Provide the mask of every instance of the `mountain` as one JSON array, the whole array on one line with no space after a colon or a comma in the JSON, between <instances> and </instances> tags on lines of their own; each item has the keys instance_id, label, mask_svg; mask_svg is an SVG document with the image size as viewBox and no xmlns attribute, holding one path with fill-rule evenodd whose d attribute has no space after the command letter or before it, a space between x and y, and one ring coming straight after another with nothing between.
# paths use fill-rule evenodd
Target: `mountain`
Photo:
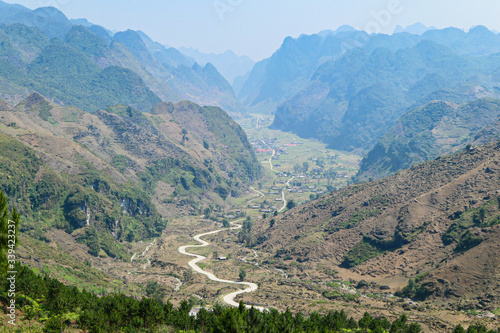
<instances>
[{"instance_id":1,"label":"mountain","mask_svg":"<svg viewBox=\"0 0 500 333\"><path fill-rule=\"evenodd\" d=\"M320 65L330 60L339 58L346 50L357 47L358 41L367 37L367 33L341 28L340 31L318 35L301 35L297 40L290 37L286 38L280 48L270 58L262 60L255 65L247 80L243 85L238 95L238 99L252 112L273 113L278 105L282 103L299 91L306 85L310 77Z\"/></svg>"},{"instance_id":2,"label":"mountain","mask_svg":"<svg viewBox=\"0 0 500 333\"><path fill-rule=\"evenodd\" d=\"M192 48L179 48L179 51L188 56L195 59L197 63L203 66L210 62L228 82L233 83L236 78L244 75L251 71L255 63L253 60L246 56L237 56L234 52L229 50L221 54L211 53L204 53Z\"/></svg>"},{"instance_id":3,"label":"mountain","mask_svg":"<svg viewBox=\"0 0 500 333\"><path fill-rule=\"evenodd\" d=\"M422 35L422 39L432 41L446 46L454 50L458 53L464 55L476 56L489 55L500 52L500 47L498 43L500 40L500 35L493 32L484 26L476 26L468 31L468 32L452 27L440 30L432 30L428 31Z\"/></svg>"},{"instance_id":4,"label":"mountain","mask_svg":"<svg viewBox=\"0 0 500 333\"><path fill-rule=\"evenodd\" d=\"M7 25L15 23L20 23L29 27L33 27L38 29L50 38L58 37L59 38L63 38L72 25L68 18L61 12L55 8L51 7L42 7L35 10L31 10L20 5L14 4L8 4L0 0L0 24L5 24Z\"/></svg>"},{"instance_id":5,"label":"mountain","mask_svg":"<svg viewBox=\"0 0 500 333\"><path fill-rule=\"evenodd\" d=\"M133 35L135 40L140 36L148 53L153 59L146 60L146 59L141 60L142 65L147 66L154 69L150 71L172 90L182 99L190 100L203 105L215 105L223 108L235 116L245 113L245 109L237 100L230 84L218 71L212 64L208 63L200 65L191 58L186 56L174 48L168 48L150 39L147 35L142 32L127 31L126 34ZM136 47L141 43L136 41L132 43L125 43L129 49ZM156 66L151 66L152 62L156 62ZM115 38L123 38L122 37L115 35Z\"/></svg>"},{"instance_id":6,"label":"mountain","mask_svg":"<svg viewBox=\"0 0 500 333\"><path fill-rule=\"evenodd\" d=\"M407 33L417 35L421 35L426 32L430 30L434 30L437 28L433 27L428 27L423 24L419 22L418 22L403 28L402 26L398 25L395 29L393 33L395 34L400 33Z\"/></svg>"},{"instance_id":7,"label":"mountain","mask_svg":"<svg viewBox=\"0 0 500 333\"><path fill-rule=\"evenodd\" d=\"M94 24L90 22L86 19L85 18L82 18L78 19L70 19L70 22L74 25L79 25L84 26L88 28L89 28L95 25Z\"/></svg>"},{"instance_id":8,"label":"mountain","mask_svg":"<svg viewBox=\"0 0 500 333\"><path fill-rule=\"evenodd\" d=\"M32 93L14 108L3 102L0 113L0 140L2 144L2 178L0 187L23 214L25 229L41 234L53 228L62 229L84 242L95 256L102 250L109 256L125 259L131 255L115 241L141 240L159 235L165 227L166 219L189 214L199 214L209 205L223 207L228 196L242 196L249 184L261 177L261 168L243 131L224 111L215 107L202 107L189 102L157 104L149 114L124 105L118 105L90 114L76 108L54 104L37 93ZM37 225L37 217L44 216L43 223Z\"/></svg>"},{"instance_id":9,"label":"mountain","mask_svg":"<svg viewBox=\"0 0 500 333\"><path fill-rule=\"evenodd\" d=\"M62 104L71 104L91 112L118 103L126 103L145 111L161 101L159 97L151 91L140 77L130 70L115 66L110 66L103 69L89 57L95 54L97 58L104 55L106 43L97 36L93 39L84 41L72 28L67 34L69 45L57 39L50 40L36 30L19 24L0 27L0 38L2 42L2 58L0 62L0 72L2 91L2 98L15 103L30 91L36 90Z\"/></svg>"},{"instance_id":10,"label":"mountain","mask_svg":"<svg viewBox=\"0 0 500 333\"><path fill-rule=\"evenodd\" d=\"M332 148L344 150L357 150L363 152L371 150L379 139L391 129L405 112L435 99L438 92L453 91L459 96L459 87L466 87L461 103L471 100L469 90L475 86L479 87L477 92L485 90L490 96L495 96L498 79L495 74L500 68L496 51L497 43L492 41L500 37L479 27L466 33L457 29L431 30L420 36L404 34L398 34L391 36L375 35L365 42L363 47L348 51L336 60L331 60L318 67L305 87L278 107L272 127L293 132L303 137L315 137L329 144ZM478 93L476 99L482 94Z\"/></svg>"},{"instance_id":11,"label":"mountain","mask_svg":"<svg viewBox=\"0 0 500 333\"><path fill-rule=\"evenodd\" d=\"M499 184L500 147L497 143L486 146L471 148L415 166L379 181L350 186L277 216L261 220L252 229L255 235L262 235L257 249L261 256L268 258L268 263L290 272L294 271L305 278L311 272L322 270L331 272L345 281L349 279L352 286L364 280L364 285L376 284L371 290L380 290L379 286L418 301L427 306L435 303L439 309L459 310L472 308L493 311L497 308L500 297L500 281L498 277L500 227Z\"/></svg>"},{"instance_id":12,"label":"mountain","mask_svg":"<svg viewBox=\"0 0 500 333\"><path fill-rule=\"evenodd\" d=\"M202 67L172 48L166 48L162 45L153 41L143 33L129 30L115 34L114 40L124 45L146 70L150 74L157 80L156 88L165 100L174 100L184 99L205 105L217 105L232 113L243 113L244 109L236 99L231 86L212 65L208 64ZM126 62L122 62L121 66L127 66Z\"/></svg>"},{"instance_id":13,"label":"mountain","mask_svg":"<svg viewBox=\"0 0 500 333\"><path fill-rule=\"evenodd\" d=\"M498 139L498 121L500 114L500 100L479 99L462 105L441 101L434 101L405 113L392 129L380 139L376 145L366 156L361 163L358 179L363 180L370 178L380 178L422 162L437 158L439 156L447 155L465 147L469 144L490 142Z\"/></svg>"},{"instance_id":14,"label":"mountain","mask_svg":"<svg viewBox=\"0 0 500 333\"><path fill-rule=\"evenodd\" d=\"M102 27L94 25L85 19L69 20L57 9L49 7L33 10L17 5L12 5L0 2L0 24L4 24L1 29L7 34L2 40L21 38L26 45L21 46L17 40L8 40L7 45L10 53L0 71L12 73L11 62L20 60L14 57L23 57L23 47L30 47L37 57L44 50L39 46L40 42L62 46L70 46L78 63L90 60L94 63L90 72L95 74L97 66L104 71L109 67L122 67L121 74L117 75L117 68L112 71L115 88L117 88L117 80L123 80L128 87L119 87L118 91L113 91L114 98L123 96L123 100L106 101L107 105L103 105L100 100L95 101L87 96L92 92L93 86L85 87L90 77L89 73L81 72L82 78L78 78L73 75L72 79L82 81L83 88L78 97L73 97L63 86L61 90L56 87L58 83L32 82L39 79L17 72L15 80L8 80L2 84L4 92L0 97L16 104L32 91L40 91L46 96L59 103L72 104L91 112L115 103L129 104L141 110L148 110L160 100L178 102L182 100L191 100L200 104L220 106L236 115L245 113L244 107L237 101L231 86L212 66L199 70L194 61L173 48L166 48L150 39L145 33L128 30L114 34ZM12 25L32 28L24 38L20 35L11 36ZM17 63L17 71L26 72L33 58L24 59L21 66ZM127 96L127 92L137 89L139 97ZM60 73L71 71L64 65L71 65L63 62ZM99 91L100 87L96 87L99 98L106 94ZM99 81L109 78L105 76L91 79ZM64 49L65 57L69 55L69 49ZM129 87L130 83L138 88ZM82 55L88 58L83 60Z\"/></svg>"},{"instance_id":15,"label":"mountain","mask_svg":"<svg viewBox=\"0 0 500 333\"><path fill-rule=\"evenodd\" d=\"M154 41L142 31L137 31L137 32L153 56L159 61L166 67L170 67L175 68L181 65L188 66L192 66L197 61L190 57L184 55L181 51L174 48L165 46L159 43Z\"/></svg>"}]
</instances>

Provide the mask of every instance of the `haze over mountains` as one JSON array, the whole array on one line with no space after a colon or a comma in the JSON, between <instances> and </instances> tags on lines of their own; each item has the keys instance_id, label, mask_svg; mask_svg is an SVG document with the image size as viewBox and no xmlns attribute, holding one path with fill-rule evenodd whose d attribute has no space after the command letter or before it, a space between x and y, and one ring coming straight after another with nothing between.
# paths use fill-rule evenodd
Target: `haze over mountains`
<instances>
[{"instance_id":1,"label":"haze over mountains","mask_svg":"<svg viewBox=\"0 0 500 333\"><path fill-rule=\"evenodd\" d=\"M486 97L495 99L499 97L500 83L497 75L500 70L500 36L482 26L477 26L466 32L456 28L435 29L416 24L392 35L368 34L344 25L336 31L326 31L312 35L303 35L296 39L287 38L273 56L256 64L238 94L242 103L252 112L277 115L271 128L292 132L304 138L316 138L328 144L330 148L359 152L365 155L376 146L378 140L388 133L395 124L409 111L435 100L460 104ZM471 138L465 141L475 141Z\"/></svg>"},{"instance_id":2,"label":"haze over mountains","mask_svg":"<svg viewBox=\"0 0 500 333\"><path fill-rule=\"evenodd\" d=\"M91 112L111 104L125 103L145 111L161 100L170 101L190 100L205 105L217 105L235 114L242 114L245 110L236 99L230 85L211 64L201 66L175 49L166 47L153 41L143 33L130 30L112 35L103 27L92 25L86 20L69 21L58 9L49 7L33 10L17 5L12 5L0 2L0 23L4 25L2 29L3 51L2 75L4 79L10 73L13 82L5 83L8 88L2 97L16 103L28 94L31 86L48 97L62 103L75 105ZM106 96L112 100L100 101L90 101L89 94ZM49 78L44 75L43 70L50 72L57 63L58 73ZM108 83L114 84L114 92L100 90L104 81L109 88ZM81 86L77 88L59 85L62 81ZM137 91L138 97L131 96L132 91ZM74 59L73 63L64 62L68 58ZM97 86L90 83L97 81ZM73 81L84 81L79 84Z\"/></svg>"},{"instance_id":3,"label":"haze over mountains","mask_svg":"<svg viewBox=\"0 0 500 333\"><path fill-rule=\"evenodd\" d=\"M228 82L233 83L237 77L245 76L247 73L251 71L255 63L253 60L246 56L239 56L231 51L227 51L221 54L210 53L210 54L203 53L194 48L179 48L179 51L186 55L195 59L200 65L204 65L207 63L212 63L226 79Z\"/></svg>"}]
</instances>

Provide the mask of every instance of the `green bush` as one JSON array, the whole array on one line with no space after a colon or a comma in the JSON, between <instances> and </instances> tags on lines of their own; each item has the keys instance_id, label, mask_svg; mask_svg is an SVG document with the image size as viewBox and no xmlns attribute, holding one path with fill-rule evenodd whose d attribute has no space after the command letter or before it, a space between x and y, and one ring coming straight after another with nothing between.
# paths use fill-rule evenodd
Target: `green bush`
<instances>
[{"instance_id":1,"label":"green bush","mask_svg":"<svg viewBox=\"0 0 500 333\"><path fill-rule=\"evenodd\" d=\"M362 240L352 247L349 251L345 256L341 266L347 268L351 268L358 265L363 262L379 255L384 252L381 251L375 246L364 240Z\"/></svg>"}]
</instances>

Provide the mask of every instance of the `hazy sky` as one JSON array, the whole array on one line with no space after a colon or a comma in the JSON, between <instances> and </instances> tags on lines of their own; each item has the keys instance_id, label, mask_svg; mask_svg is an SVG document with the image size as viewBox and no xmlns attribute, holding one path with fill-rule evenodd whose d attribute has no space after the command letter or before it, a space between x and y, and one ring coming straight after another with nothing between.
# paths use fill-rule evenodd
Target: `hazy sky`
<instances>
[{"instance_id":1,"label":"hazy sky","mask_svg":"<svg viewBox=\"0 0 500 333\"><path fill-rule=\"evenodd\" d=\"M10 3L18 3L30 8L52 6L61 10L70 18L83 18L112 30L120 30L131 29L144 31L155 40L176 47L184 46L197 48L204 52L221 52L230 49L241 55L247 55L256 60L270 56L287 36L297 37L303 33L309 34L328 29L334 30L341 25L348 24L360 29L387 33L391 33L397 25L405 26L418 22L439 28L451 26L468 29L472 26L481 24L500 32L500 0L301 0L3 0Z\"/></svg>"}]
</instances>

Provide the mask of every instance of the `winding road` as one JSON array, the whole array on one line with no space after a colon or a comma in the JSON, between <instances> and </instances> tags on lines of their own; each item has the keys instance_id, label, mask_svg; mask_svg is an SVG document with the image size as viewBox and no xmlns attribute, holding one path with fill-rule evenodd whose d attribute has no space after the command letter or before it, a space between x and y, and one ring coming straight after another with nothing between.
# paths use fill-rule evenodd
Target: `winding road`
<instances>
[{"instance_id":1,"label":"winding road","mask_svg":"<svg viewBox=\"0 0 500 333\"><path fill-rule=\"evenodd\" d=\"M287 202L285 196L285 192L286 187L287 187L290 186L290 181L291 181L296 177L294 176L293 176L287 181L286 185L287 186L283 188L282 189L282 198L283 204L282 208L277 212L281 212L286 208Z\"/></svg>"},{"instance_id":2,"label":"winding road","mask_svg":"<svg viewBox=\"0 0 500 333\"><path fill-rule=\"evenodd\" d=\"M192 238L201 244L197 245L191 245L179 246L178 251L182 254L196 258L188 262L188 266L192 268L195 271L206 276L211 280L216 282L247 286L246 289L236 291L232 293L228 294L223 297L223 301L227 304L236 307L240 305L234 300L236 296L245 293L249 293L257 290L259 285L249 282L226 280L218 278L212 273L205 271L196 264L206 259L206 257L204 256L187 252L186 250L190 248L199 248L209 246L209 243L201 239L202 237L219 233L223 231L242 229L242 225L236 224L236 222L244 221L241 219L229 223L234 227L221 229L196 235ZM282 188L282 193L283 207L278 211L281 212L286 208L287 202L285 196L285 189L295 177L293 176L287 181L286 186ZM258 198L263 196L265 194L251 187L252 190L258 194L259 197L249 200L249 203ZM272 171L275 171L272 163L272 159L275 155L276 152L273 148L273 153L269 161L270 166ZM254 306L254 308L260 311L266 311L269 310L263 307ZM245 305L248 309L253 306ZM257 256L256 252L253 253Z\"/></svg>"},{"instance_id":3,"label":"winding road","mask_svg":"<svg viewBox=\"0 0 500 333\"><path fill-rule=\"evenodd\" d=\"M253 201L257 199L265 196L265 194L258 190L256 190L252 187L249 188L256 193L257 193L258 196L248 201L248 203L252 203Z\"/></svg>"},{"instance_id":4,"label":"winding road","mask_svg":"<svg viewBox=\"0 0 500 333\"><path fill-rule=\"evenodd\" d=\"M271 149L272 149L272 155L269 160L268 162L270 166L270 169L271 171L275 171L272 162L273 157L276 155L276 151L263 140L261 140L261 142Z\"/></svg>"},{"instance_id":5,"label":"winding road","mask_svg":"<svg viewBox=\"0 0 500 333\"><path fill-rule=\"evenodd\" d=\"M238 294L249 293L258 290L258 285L254 283L226 280L217 278L213 273L207 272L200 268L197 263L206 259L206 257L201 255L189 253L185 249L192 248L201 248L209 245L209 243L201 239L201 237L216 234L223 231L240 229L242 226L234 223L243 221L243 219L231 222L232 227L228 229L221 229L201 234L194 236L194 240L202 244L198 245L188 245L179 247L178 251L182 254L194 257L196 257L187 264L194 270L199 273L207 276L210 280L218 282L246 286L249 288L231 293L223 297L224 302L232 306L238 307L239 303L235 302L234 299ZM264 311L268 309L254 306L254 308L260 311ZM247 309L253 306L246 305Z\"/></svg>"}]
</instances>

